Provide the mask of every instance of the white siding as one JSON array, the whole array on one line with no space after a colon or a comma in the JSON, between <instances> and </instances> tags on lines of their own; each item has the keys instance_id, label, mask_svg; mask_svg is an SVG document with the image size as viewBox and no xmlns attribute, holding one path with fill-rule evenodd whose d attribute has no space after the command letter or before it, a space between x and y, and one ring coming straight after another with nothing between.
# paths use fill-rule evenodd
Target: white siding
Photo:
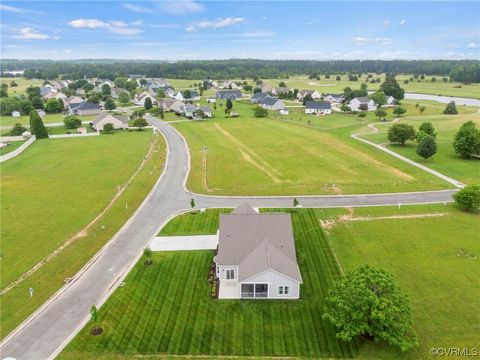
<instances>
[{"instance_id":1,"label":"white siding","mask_svg":"<svg viewBox=\"0 0 480 360\"><path fill-rule=\"evenodd\" d=\"M269 270L259 274L241 283L269 283L269 298L280 299L298 299L300 295L300 284L294 280L279 273L275 271ZM291 292L287 295L279 295L277 291L279 286L289 286Z\"/></svg>"}]
</instances>

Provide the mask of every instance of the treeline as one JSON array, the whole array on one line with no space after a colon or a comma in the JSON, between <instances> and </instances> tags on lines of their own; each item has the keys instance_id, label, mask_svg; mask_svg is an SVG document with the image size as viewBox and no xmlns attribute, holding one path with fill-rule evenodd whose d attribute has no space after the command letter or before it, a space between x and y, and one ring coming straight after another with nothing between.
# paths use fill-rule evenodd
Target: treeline
<instances>
[{"instance_id":1,"label":"treeline","mask_svg":"<svg viewBox=\"0 0 480 360\"><path fill-rule=\"evenodd\" d=\"M234 59L227 60L186 61L174 62L157 61L85 60L64 61L42 60L2 60L0 71L27 70L24 76L33 78L54 79L62 75L73 80L85 77L95 77L108 79L135 74L153 77L200 79L208 78L217 79L246 78L284 78L295 75L348 73L352 74L365 73L399 73L437 75L448 75L453 74L458 81L468 82L478 82L478 72L479 62L472 60L397 60L385 61L379 60L351 61L343 60L321 61L299 60L276 60Z\"/></svg>"}]
</instances>

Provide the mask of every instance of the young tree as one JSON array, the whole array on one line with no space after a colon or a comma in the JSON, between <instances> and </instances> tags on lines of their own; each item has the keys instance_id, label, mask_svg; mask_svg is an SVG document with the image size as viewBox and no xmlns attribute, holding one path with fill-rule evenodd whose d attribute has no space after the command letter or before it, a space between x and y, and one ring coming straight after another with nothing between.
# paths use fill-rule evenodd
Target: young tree
<instances>
[{"instance_id":1,"label":"young tree","mask_svg":"<svg viewBox=\"0 0 480 360\"><path fill-rule=\"evenodd\" d=\"M480 210L480 184L471 184L473 185L468 185L453 195L455 202L463 209L469 211L476 211Z\"/></svg>"},{"instance_id":2,"label":"young tree","mask_svg":"<svg viewBox=\"0 0 480 360\"><path fill-rule=\"evenodd\" d=\"M108 134L112 133L112 132L114 129L114 125L111 123L106 123L103 128L103 133Z\"/></svg>"},{"instance_id":3,"label":"young tree","mask_svg":"<svg viewBox=\"0 0 480 360\"><path fill-rule=\"evenodd\" d=\"M405 351L418 345L418 340L412 328L413 324L408 296L401 291L391 275L383 270L365 265L347 274L344 278L336 282L330 290L326 300L326 305L323 318L329 320L337 329L337 337L348 342L358 336L382 340Z\"/></svg>"},{"instance_id":4,"label":"young tree","mask_svg":"<svg viewBox=\"0 0 480 360\"><path fill-rule=\"evenodd\" d=\"M103 84L101 90L103 96L111 96L111 88L109 84Z\"/></svg>"},{"instance_id":5,"label":"young tree","mask_svg":"<svg viewBox=\"0 0 480 360\"><path fill-rule=\"evenodd\" d=\"M436 138L436 135L435 130L431 122L423 122L419 127L419 131L424 132L424 133L433 137Z\"/></svg>"},{"instance_id":6,"label":"young tree","mask_svg":"<svg viewBox=\"0 0 480 360\"><path fill-rule=\"evenodd\" d=\"M118 101L122 104L127 104L130 100L130 96L126 93L123 92L118 95Z\"/></svg>"},{"instance_id":7,"label":"young tree","mask_svg":"<svg viewBox=\"0 0 480 360\"><path fill-rule=\"evenodd\" d=\"M426 109L426 107L425 106L421 106L419 109L420 113L423 113Z\"/></svg>"},{"instance_id":8,"label":"young tree","mask_svg":"<svg viewBox=\"0 0 480 360\"><path fill-rule=\"evenodd\" d=\"M66 116L64 119L64 124L66 129L75 129L81 126L81 121L78 117L74 116Z\"/></svg>"},{"instance_id":9,"label":"young tree","mask_svg":"<svg viewBox=\"0 0 480 360\"><path fill-rule=\"evenodd\" d=\"M379 91L370 96L370 98L380 107L386 104L387 104L387 99L385 95L382 91Z\"/></svg>"},{"instance_id":10,"label":"young tree","mask_svg":"<svg viewBox=\"0 0 480 360\"><path fill-rule=\"evenodd\" d=\"M149 247L145 247L143 251L143 254L146 259L144 263L146 265L151 265L153 262L151 258L152 256L152 251Z\"/></svg>"},{"instance_id":11,"label":"young tree","mask_svg":"<svg viewBox=\"0 0 480 360\"><path fill-rule=\"evenodd\" d=\"M10 87L16 87L19 85L14 81L16 80L12 80L10 83Z\"/></svg>"},{"instance_id":12,"label":"young tree","mask_svg":"<svg viewBox=\"0 0 480 360\"><path fill-rule=\"evenodd\" d=\"M144 107L146 110L150 110L153 106L152 101L150 97L147 97L144 102Z\"/></svg>"},{"instance_id":13,"label":"young tree","mask_svg":"<svg viewBox=\"0 0 480 360\"><path fill-rule=\"evenodd\" d=\"M280 81L282 82L279 82L279 87L287 87L286 83L284 81Z\"/></svg>"},{"instance_id":14,"label":"young tree","mask_svg":"<svg viewBox=\"0 0 480 360\"><path fill-rule=\"evenodd\" d=\"M254 116L258 118L262 118L267 116L268 114L268 113L267 109L263 108L259 106L256 106L254 110Z\"/></svg>"},{"instance_id":15,"label":"young tree","mask_svg":"<svg viewBox=\"0 0 480 360\"><path fill-rule=\"evenodd\" d=\"M313 101L312 95L310 94L306 94L303 98L302 104L305 106L307 101Z\"/></svg>"},{"instance_id":16,"label":"young tree","mask_svg":"<svg viewBox=\"0 0 480 360\"><path fill-rule=\"evenodd\" d=\"M148 126L148 122L143 118L137 118L135 119L134 119L132 124L133 126L138 128L139 131L143 130L144 127Z\"/></svg>"},{"instance_id":17,"label":"young tree","mask_svg":"<svg viewBox=\"0 0 480 360\"><path fill-rule=\"evenodd\" d=\"M6 83L1 83L0 88L0 97L8 97L8 84Z\"/></svg>"},{"instance_id":18,"label":"young tree","mask_svg":"<svg viewBox=\"0 0 480 360\"><path fill-rule=\"evenodd\" d=\"M231 99L227 99L226 104L226 108L227 110L231 110L233 108L233 104Z\"/></svg>"},{"instance_id":19,"label":"young tree","mask_svg":"<svg viewBox=\"0 0 480 360\"><path fill-rule=\"evenodd\" d=\"M351 111L351 110L350 106L343 104L340 106L340 110L345 113L350 113Z\"/></svg>"},{"instance_id":20,"label":"young tree","mask_svg":"<svg viewBox=\"0 0 480 360\"><path fill-rule=\"evenodd\" d=\"M336 81L341 81L341 76L337 75L336 77Z\"/></svg>"},{"instance_id":21,"label":"young tree","mask_svg":"<svg viewBox=\"0 0 480 360\"><path fill-rule=\"evenodd\" d=\"M427 159L433 156L437 151L437 145L434 137L430 135L424 135L418 143L417 146L416 151L417 155L421 156L422 158Z\"/></svg>"},{"instance_id":22,"label":"young tree","mask_svg":"<svg viewBox=\"0 0 480 360\"><path fill-rule=\"evenodd\" d=\"M195 201L192 197L190 203L192 209L195 208L195 204L196 206Z\"/></svg>"},{"instance_id":23,"label":"young tree","mask_svg":"<svg viewBox=\"0 0 480 360\"><path fill-rule=\"evenodd\" d=\"M381 118L386 116L387 115L386 111L381 108L380 108L375 111L375 116L379 117L379 120L381 120Z\"/></svg>"},{"instance_id":24,"label":"young tree","mask_svg":"<svg viewBox=\"0 0 480 360\"><path fill-rule=\"evenodd\" d=\"M93 335L97 335L101 333L102 331L103 330L99 327L98 326L98 310L96 306L94 305L92 305L90 311L91 319L92 323L93 321L94 327L91 331L92 336Z\"/></svg>"},{"instance_id":25,"label":"young tree","mask_svg":"<svg viewBox=\"0 0 480 360\"><path fill-rule=\"evenodd\" d=\"M26 131L27 131L26 127L25 127L21 124L20 123L16 123L12 128L9 133L10 136L20 136Z\"/></svg>"},{"instance_id":26,"label":"young tree","mask_svg":"<svg viewBox=\"0 0 480 360\"><path fill-rule=\"evenodd\" d=\"M453 145L455 152L464 158L470 158L474 155L480 155L480 131L476 128L476 124L472 121L468 121L462 125L456 134Z\"/></svg>"},{"instance_id":27,"label":"young tree","mask_svg":"<svg viewBox=\"0 0 480 360\"><path fill-rule=\"evenodd\" d=\"M31 134L36 136L37 139L41 139L49 137L48 133L45 127L42 119L36 110L31 110L30 115L30 130Z\"/></svg>"},{"instance_id":28,"label":"young tree","mask_svg":"<svg viewBox=\"0 0 480 360\"><path fill-rule=\"evenodd\" d=\"M454 101L450 101L446 106L445 110L442 112L445 114L458 114L458 112L456 108L456 105Z\"/></svg>"},{"instance_id":29,"label":"young tree","mask_svg":"<svg viewBox=\"0 0 480 360\"><path fill-rule=\"evenodd\" d=\"M393 109L393 113L397 115L398 117L402 117L400 116L408 111L404 108L399 106L397 106Z\"/></svg>"},{"instance_id":30,"label":"young tree","mask_svg":"<svg viewBox=\"0 0 480 360\"><path fill-rule=\"evenodd\" d=\"M205 112L201 109L196 109L195 111L194 109L193 115L194 119L205 119L206 117L206 116Z\"/></svg>"},{"instance_id":31,"label":"young tree","mask_svg":"<svg viewBox=\"0 0 480 360\"><path fill-rule=\"evenodd\" d=\"M116 107L115 101L111 98L109 98L111 97L107 98L104 104L104 106L105 110L109 110L110 111L115 109Z\"/></svg>"},{"instance_id":32,"label":"young tree","mask_svg":"<svg viewBox=\"0 0 480 360\"><path fill-rule=\"evenodd\" d=\"M402 145L404 145L407 140L411 140L415 139L415 130L413 126L406 124L394 124L389 128L388 133L388 138L391 143L398 143Z\"/></svg>"}]
</instances>

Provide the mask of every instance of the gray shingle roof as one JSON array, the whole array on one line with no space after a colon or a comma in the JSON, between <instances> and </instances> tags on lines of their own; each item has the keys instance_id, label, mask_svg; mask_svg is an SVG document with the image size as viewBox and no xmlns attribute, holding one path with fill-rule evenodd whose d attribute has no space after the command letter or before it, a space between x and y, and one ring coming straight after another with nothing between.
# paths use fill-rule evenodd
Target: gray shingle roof
<instances>
[{"instance_id":1,"label":"gray shingle roof","mask_svg":"<svg viewBox=\"0 0 480 360\"><path fill-rule=\"evenodd\" d=\"M221 214L220 219L219 241L218 252L214 261L219 265L238 265L238 280L242 281L267 270L274 270L297 281L302 281L296 260L296 256L292 224L290 215L285 213L268 213L258 214L247 204L243 204L230 214Z\"/></svg>"},{"instance_id":2,"label":"gray shingle roof","mask_svg":"<svg viewBox=\"0 0 480 360\"><path fill-rule=\"evenodd\" d=\"M232 90L220 90L216 92L216 98L226 99L241 98L242 96L242 94L240 90L234 89L230 89Z\"/></svg>"},{"instance_id":3,"label":"gray shingle roof","mask_svg":"<svg viewBox=\"0 0 480 360\"><path fill-rule=\"evenodd\" d=\"M250 101L253 103L257 102L257 103L267 96L268 96L268 94L261 92L253 94Z\"/></svg>"},{"instance_id":4,"label":"gray shingle roof","mask_svg":"<svg viewBox=\"0 0 480 360\"><path fill-rule=\"evenodd\" d=\"M331 109L331 104L328 102L327 102L308 101L307 101L305 105L307 109L323 110L327 109Z\"/></svg>"},{"instance_id":5,"label":"gray shingle roof","mask_svg":"<svg viewBox=\"0 0 480 360\"><path fill-rule=\"evenodd\" d=\"M120 115L104 112L98 115L92 123L94 125L96 124L105 118L105 117L110 116L115 118L123 123L128 125L129 120L127 116Z\"/></svg>"},{"instance_id":6,"label":"gray shingle roof","mask_svg":"<svg viewBox=\"0 0 480 360\"><path fill-rule=\"evenodd\" d=\"M101 106L98 104L87 102L83 102L79 103L71 104L70 107L76 110L101 110Z\"/></svg>"},{"instance_id":7,"label":"gray shingle roof","mask_svg":"<svg viewBox=\"0 0 480 360\"><path fill-rule=\"evenodd\" d=\"M275 97L269 96L267 96L260 100L260 104L263 104L269 106L273 106L279 99Z\"/></svg>"},{"instance_id":8,"label":"gray shingle roof","mask_svg":"<svg viewBox=\"0 0 480 360\"><path fill-rule=\"evenodd\" d=\"M371 100L367 97L358 97L356 98L359 102L360 100L360 103L364 103L368 104L370 101Z\"/></svg>"}]
</instances>

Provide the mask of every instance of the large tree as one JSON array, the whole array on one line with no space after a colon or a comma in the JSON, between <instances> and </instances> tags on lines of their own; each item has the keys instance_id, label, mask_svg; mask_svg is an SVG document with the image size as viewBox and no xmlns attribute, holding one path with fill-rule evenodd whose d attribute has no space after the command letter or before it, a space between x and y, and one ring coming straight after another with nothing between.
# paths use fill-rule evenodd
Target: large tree
<instances>
[{"instance_id":1,"label":"large tree","mask_svg":"<svg viewBox=\"0 0 480 360\"><path fill-rule=\"evenodd\" d=\"M45 104L45 111L48 113L58 113L62 111L64 107L63 101L61 102L58 100L54 98L50 99L49 98Z\"/></svg>"},{"instance_id":2,"label":"large tree","mask_svg":"<svg viewBox=\"0 0 480 360\"><path fill-rule=\"evenodd\" d=\"M109 84L105 83L106 84L103 84L101 89L102 95L106 96L110 96L111 94L111 88Z\"/></svg>"},{"instance_id":3,"label":"large tree","mask_svg":"<svg viewBox=\"0 0 480 360\"><path fill-rule=\"evenodd\" d=\"M115 101L111 98L109 98L111 97L107 98L104 104L105 111L106 110L114 110L116 107Z\"/></svg>"},{"instance_id":4,"label":"large tree","mask_svg":"<svg viewBox=\"0 0 480 360\"><path fill-rule=\"evenodd\" d=\"M462 125L456 134L453 145L455 152L464 158L470 158L474 155L480 155L480 131L476 128L476 124L472 121L468 121Z\"/></svg>"},{"instance_id":5,"label":"large tree","mask_svg":"<svg viewBox=\"0 0 480 360\"><path fill-rule=\"evenodd\" d=\"M387 99L383 91L378 91L370 96L370 100L371 99L380 107L386 104L387 104Z\"/></svg>"},{"instance_id":6,"label":"large tree","mask_svg":"<svg viewBox=\"0 0 480 360\"><path fill-rule=\"evenodd\" d=\"M406 124L394 124L389 128L388 133L388 138L391 143L398 143L402 145L404 145L407 140L411 140L415 139L415 130L413 126Z\"/></svg>"},{"instance_id":7,"label":"large tree","mask_svg":"<svg viewBox=\"0 0 480 360\"><path fill-rule=\"evenodd\" d=\"M425 159L427 159L433 156L437 151L437 145L434 137L430 135L426 135L421 138L417 145L416 152L417 154Z\"/></svg>"},{"instance_id":8,"label":"large tree","mask_svg":"<svg viewBox=\"0 0 480 360\"><path fill-rule=\"evenodd\" d=\"M153 107L152 100L150 97L147 97L144 102L144 107L146 110L150 110Z\"/></svg>"},{"instance_id":9,"label":"large tree","mask_svg":"<svg viewBox=\"0 0 480 360\"><path fill-rule=\"evenodd\" d=\"M384 92L385 95L389 96L393 96L395 99L400 100L404 98L404 89L402 89L395 78L395 76L396 75L387 73L385 79L385 80L382 84L381 83L380 90Z\"/></svg>"},{"instance_id":10,"label":"large tree","mask_svg":"<svg viewBox=\"0 0 480 360\"><path fill-rule=\"evenodd\" d=\"M233 108L233 104L231 99L227 99L226 104L226 108L227 110L231 110Z\"/></svg>"},{"instance_id":11,"label":"large tree","mask_svg":"<svg viewBox=\"0 0 480 360\"><path fill-rule=\"evenodd\" d=\"M37 139L41 139L49 137L48 133L40 116L35 109L30 112L30 130L31 134L36 136Z\"/></svg>"},{"instance_id":12,"label":"large tree","mask_svg":"<svg viewBox=\"0 0 480 360\"><path fill-rule=\"evenodd\" d=\"M336 282L330 290L326 300L326 305L323 318L329 320L337 329L337 337L349 341L356 337L361 336L385 341L391 345L398 346L403 352L418 345L417 337L412 328L413 324L408 296L403 294L391 275L383 270L365 265L347 274L344 278Z\"/></svg>"},{"instance_id":13,"label":"large tree","mask_svg":"<svg viewBox=\"0 0 480 360\"><path fill-rule=\"evenodd\" d=\"M122 104L126 104L130 101L130 97L128 93L124 92L123 92L118 95L118 101Z\"/></svg>"}]
</instances>

